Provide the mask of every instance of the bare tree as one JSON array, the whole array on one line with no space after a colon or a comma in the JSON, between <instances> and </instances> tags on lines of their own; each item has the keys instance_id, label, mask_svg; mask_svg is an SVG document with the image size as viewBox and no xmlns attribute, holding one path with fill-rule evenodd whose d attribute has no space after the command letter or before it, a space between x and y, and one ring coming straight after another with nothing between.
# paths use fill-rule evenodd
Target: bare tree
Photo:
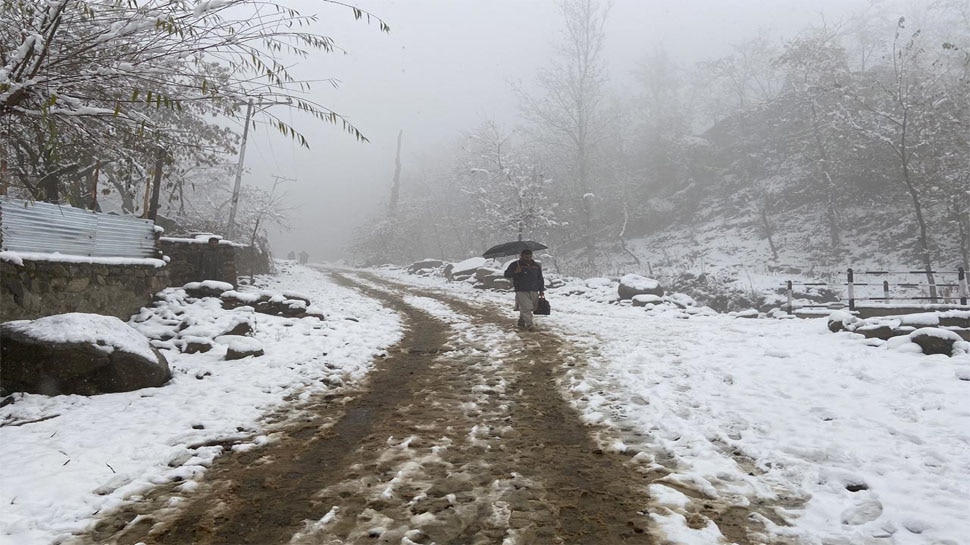
<instances>
[{"instance_id":1,"label":"bare tree","mask_svg":"<svg viewBox=\"0 0 970 545\"><path fill-rule=\"evenodd\" d=\"M856 89L856 111L848 119L863 136L888 148L895 160L898 176L895 180L909 195L918 234L919 257L930 285L930 296L935 298L937 294L933 272L933 247L930 222L926 214L927 206L942 198L941 187L947 194L967 182L966 165L967 133L970 129L970 114L966 110L966 82L954 82L953 77L964 78L967 72L952 72L953 65L967 64L968 56L948 42L938 42L920 30L908 31L905 18L900 17L897 24L887 65L873 70L867 84Z\"/></svg>"},{"instance_id":2,"label":"bare tree","mask_svg":"<svg viewBox=\"0 0 970 545\"><path fill-rule=\"evenodd\" d=\"M593 205L598 187L594 170L599 145L610 127L604 103L607 78L603 55L605 35L604 28L610 5L602 5L596 0L561 0L560 5L564 25L563 36L557 48L557 55L548 68L540 71L538 84L542 94L533 96L518 88L524 116L535 126L537 140L549 144L563 156L569 166L566 174L571 190L567 198L578 213L588 262L592 264L595 259L596 242Z\"/></svg>"}]
</instances>

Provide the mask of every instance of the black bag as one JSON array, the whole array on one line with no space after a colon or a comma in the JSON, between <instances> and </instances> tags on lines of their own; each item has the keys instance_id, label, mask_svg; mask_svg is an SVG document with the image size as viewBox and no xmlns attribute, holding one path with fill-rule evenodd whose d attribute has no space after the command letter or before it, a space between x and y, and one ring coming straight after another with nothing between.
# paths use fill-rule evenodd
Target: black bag
<instances>
[{"instance_id":1,"label":"black bag","mask_svg":"<svg viewBox=\"0 0 970 545\"><path fill-rule=\"evenodd\" d=\"M551 307L547 299L543 297L539 298L535 308L532 314L539 315L550 315L551 311Z\"/></svg>"}]
</instances>

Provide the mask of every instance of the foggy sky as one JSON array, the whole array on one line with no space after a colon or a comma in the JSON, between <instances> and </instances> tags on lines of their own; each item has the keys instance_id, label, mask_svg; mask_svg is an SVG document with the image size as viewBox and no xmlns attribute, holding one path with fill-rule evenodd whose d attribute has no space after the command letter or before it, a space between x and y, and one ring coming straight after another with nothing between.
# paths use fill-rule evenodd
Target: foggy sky
<instances>
[{"instance_id":1,"label":"foggy sky","mask_svg":"<svg viewBox=\"0 0 970 545\"><path fill-rule=\"evenodd\" d=\"M317 53L292 68L298 76L308 79L338 78L339 88L318 82L312 98L342 114L371 140L361 144L338 127L303 118L279 105L274 113L292 124L310 140L310 151L262 124L249 137L243 183L269 189L275 176L295 179L279 185L291 207L291 231L270 228L270 239L275 257L285 257L289 251L307 250L313 262L343 258L353 231L386 206L393 175L397 132L404 129L402 180L406 181L422 161L449 146L463 133L491 118L507 129L516 127L517 105L510 82L534 83L536 69L548 64L561 29L560 13L554 0L360 0L351 3L379 15L392 29L382 34L377 25L355 20L346 7L301 0L291 5L303 13L320 15L314 31L333 37L347 52ZM674 60L686 64L730 53L730 45L751 38L760 28L780 42L824 16L831 21L863 5L863 0L614 0L607 22L605 52L611 87L629 86L638 61L660 44Z\"/></svg>"}]
</instances>

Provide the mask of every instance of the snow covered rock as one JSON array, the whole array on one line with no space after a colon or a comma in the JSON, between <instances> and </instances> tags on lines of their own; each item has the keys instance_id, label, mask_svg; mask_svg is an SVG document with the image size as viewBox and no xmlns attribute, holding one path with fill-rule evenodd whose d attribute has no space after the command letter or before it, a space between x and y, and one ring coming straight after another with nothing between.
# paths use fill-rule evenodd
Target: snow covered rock
<instances>
[{"instance_id":1,"label":"snow covered rock","mask_svg":"<svg viewBox=\"0 0 970 545\"><path fill-rule=\"evenodd\" d=\"M255 339L249 337L232 335L224 335L214 338L216 342L227 346L227 351L225 356L225 360L237 360L252 356L257 357L264 355L264 351L260 342Z\"/></svg>"},{"instance_id":2,"label":"snow covered rock","mask_svg":"<svg viewBox=\"0 0 970 545\"><path fill-rule=\"evenodd\" d=\"M188 296L194 298L219 297L225 292L233 290L233 285L225 282L210 280L206 280L201 282L191 282L184 285L183 288Z\"/></svg>"},{"instance_id":3,"label":"snow covered rock","mask_svg":"<svg viewBox=\"0 0 970 545\"><path fill-rule=\"evenodd\" d=\"M298 318L306 315L307 306L304 301L296 299L288 299L281 297L272 297L267 300L262 300L254 306L256 311L264 314Z\"/></svg>"},{"instance_id":4,"label":"snow covered rock","mask_svg":"<svg viewBox=\"0 0 970 545\"><path fill-rule=\"evenodd\" d=\"M430 272L431 270L442 267L443 263L441 260L431 259L425 259L420 261L412 263L411 265L407 267L407 272L411 274L418 274Z\"/></svg>"},{"instance_id":5,"label":"snow covered rock","mask_svg":"<svg viewBox=\"0 0 970 545\"><path fill-rule=\"evenodd\" d=\"M953 355L953 349L955 344L963 340L961 336L952 331L940 328L924 327L916 330L909 334L910 340L921 347L924 354L943 354L949 356Z\"/></svg>"},{"instance_id":6,"label":"snow covered rock","mask_svg":"<svg viewBox=\"0 0 970 545\"><path fill-rule=\"evenodd\" d=\"M304 296L298 295L292 292L281 294L263 290L253 290L241 291L231 290L223 293L219 296L222 302L223 308L233 309L245 306L251 307L257 312L264 314L297 318L310 317L315 317L321 320L325 320L323 314L311 308L309 299Z\"/></svg>"},{"instance_id":7,"label":"snow covered rock","mask_svg":"<svg viewBox=\"0 0 970 545\"><path fill-rule=\"evenodd\" d=\"M480 257L473 257L457 263L446 266L444 272L445 276L450 280L462 280L472 275L480 268L484 267L488 261L484 258Z\"/></svg>"},{"instance_id":8,"label":"snow covered rock","mask_svg":"<svg viewBox=\"0 0 970 545\"><path fill-rule=\"evenodd\" d=\"M908 334L913 329L909 328L904 331L885 323L875 323L877 324L863 325L850 330L862 335L867 339L875 338L886 341L891 338Z\"/></svg>"},{"instance_id":9,"label":"snow covered rock","mask_svg":"<svg viewBox=\"0 0 970 545\"><path fill-rule=\"evenodd\" d=\"M12 321L0 325L0 358L3 362L0 374L5 390L27 392L48 395L72 394L87 395L128 391L164 385L171 377L168 362L149 342L147 338L116 317L82 313L67 313L31 320Z\"/></svg>"},{"instance_id":10,"label":"snow covered rock","mask_svg":"<svg viewBox=\"0 0 970 545\"><path fill-rule=\"evenodd\" d=\"M634 295L632 298L632 306L637 307L643 307L649 304L657 305L662 303L663 299L657 295L647 294L642 294L638 295Z\"/></svg>"},{"instance_id":11,"label":"snow covered rock","mask_svg":"<svg viewBox=\"0 0 970 545\"><path fill-rule=\"evenodd\" d=\"M864 524L876 520L882 515L883 509L882 503L874 499L866 499L844 510L841 516L841 520L842 524L855 526Z\"/></svg>"},{"instance_id":12,"label":"snow covered rock","mask_svg":"<svg viewBox=\"0 0 970 545\"><path fill-rule=\"evenodd\" d=\"M682 309L685 309L697 306L696 301L688 295L681 293L671 293L662 298L667 302L671 303Z\"/></svg>"},{"instance_id":13,"label":"snow covered rock","mask_svg":"<svg viewBox=\"0 0 970 545\"><path fill-rule=\"evenodd\" d=\"M834 333L846 330L848 325L859 320L850 313L845 311L835 311L830 314L827 323L828 330Z\"/></svg>"},{"instance_id":14,"label":"snow covered rock","mask_svg":"<svg viewBox=\"0 0 970 545\"><path fill-rule=\"evenodd\" d=\"M474 287L482 289L505 290L510 289L512 285L509 279L505 278L502 272L494 271L481 278L479 283L474 286ZM478 269L482 271L486 269Z\"/></svg>"},{"instance_id":15,"label":"snow covered rock","mask_svg":"<svg viewBox=\"0 0 970 545\"><path fill-rule=\"evenodd\" d=\"M618 288L617 288L620 299L632 299L634 296L648 294L660 297L664 295L664 291L658 281L636 274L627 274L620 279Z\"/></svg>"},{"instance_id":16,"label":"snow covered rock","mask_svg":"<svg viewBox=\"0 0 970 545\"><path fill-rule=\"evenodd\" d=\"M187 337L181 339L176 345L182 353L188 354L203 353L207 352L213 348L212 340L200 337Z\"/></svg>"}]
</instances>

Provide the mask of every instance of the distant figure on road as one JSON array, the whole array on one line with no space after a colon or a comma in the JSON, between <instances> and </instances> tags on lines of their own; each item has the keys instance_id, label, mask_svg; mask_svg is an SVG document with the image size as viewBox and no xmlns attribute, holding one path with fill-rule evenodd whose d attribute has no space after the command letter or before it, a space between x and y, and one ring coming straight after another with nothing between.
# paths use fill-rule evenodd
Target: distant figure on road
<instances>
[{"instance_id":1,"label":"distant figure on road","mask_svg":"<svg viewBox=\"0 0 970 545\"><path fill-rule=\"evenodd\" d=\"M519 312L518 327L534 331L534 321L533 312L540 298L544 296L544 280L541 265L534 260L532 251L527 249L521 252L519 259L509 264L504 273L505 277L511 279L515 292L515 307Z\"/></svg>"},{"instance_id":2,"label":"distant figure on road","mask_svg":"<svg viewBox=\"0 0 970 545\"><path fill-rule=\"evenodd\" d=\"M306 251L301 251L299 254L299 263L304 265L308 263L308 259L309 255Z\"/></svg>"},{"instance_id":3,"label":"distant figure on road","mask_svg":"<svg viewBox=\"0 0 970 545\"><path fill-rule=\"evenodd\" d=\"M223 264L222 255L220 249L219 237L214 236L209 238L206 246L201 251L198 260L198 274L200 280L217 280L222 281L223 275Z\"/></svg>"}]
</instances>

